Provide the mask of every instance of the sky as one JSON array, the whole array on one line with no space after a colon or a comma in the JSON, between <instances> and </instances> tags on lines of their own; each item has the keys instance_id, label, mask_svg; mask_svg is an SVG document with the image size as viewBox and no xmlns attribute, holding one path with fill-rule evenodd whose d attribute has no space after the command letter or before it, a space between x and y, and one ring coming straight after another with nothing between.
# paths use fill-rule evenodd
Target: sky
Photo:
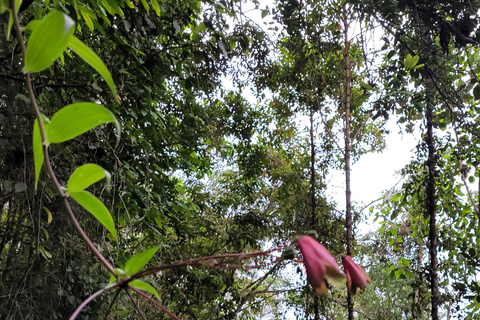
<instances>
[{"instance_id":1,"label":"sky","mask_svg":"<svg viewBox=\"0 0 480 320\"><path fill-rule=\"evenodd\" d=\"M417 129L413 134L399 133L399 128L395 118L391 118L385 127L391 132L385 137L386 149L379 153L369 153L361 156L361 158L351 166L351 187L352 201L362 207L378 199L395 186L402 178L399 172L402 168L410 162L414 153L420 134ZM338 170L334 170L330 175L327 185L326 195L338 204L338 209L341 210L345 208L345 176L343 171ZM371 230L379 228L381 224L373 222L373 217L368 217L366 221L360 224L358 228L360 234L364 234ZM367 207L363 213L368 213L368 207Z\"/></svg>"}]
</instances>

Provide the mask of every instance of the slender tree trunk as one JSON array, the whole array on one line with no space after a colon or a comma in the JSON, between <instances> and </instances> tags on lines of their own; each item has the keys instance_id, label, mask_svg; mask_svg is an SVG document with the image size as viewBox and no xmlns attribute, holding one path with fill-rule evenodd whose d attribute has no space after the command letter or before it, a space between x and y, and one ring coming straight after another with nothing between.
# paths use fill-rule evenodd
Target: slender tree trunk
<instances>
[{"instance_id":1,"label":"slender tree trunk","mask_svg":"<svg viewBox=\"0 0 480 320\"><path fill-rule=\"evenodd\" d=\"M433 125L433 114L434 102L432 96L435 90L432 86L432 79L427 79L425 84L426 86L426 110L427 132L427 136L426 140L428 149L428 158L427 162L428 170L428 179L426 193L427 194L426 205L427 212L430 218L429 227L429 246L430 260L431 294L431 316L432 320L438 320L438 308L440 297L438 286L437 261L437 242L436 219L435 179L435 169L436 165L435 154L436 153L434 140Z\"/></svg>"},{"instance_id":2,"label":"slender tree trunk","mask_svg":"<svg viewBox=\"0 0 480 320\"><path fill-rule=\"evenodd\" d=\"M314 125L314 112L312 109L310 112L310 147L311 151L310 156L311 160L310 175L310 182L311 204L311 220L310 224L312 228L316 231L318 231L318 219L316 211L316 190L315 185L316 187L315 163L315 158Z\"/></svg>"},{"instance_id":3,"label":"slender tree trunk","mask_svg":"<svg viewBox=\"0 0 480 320\"><path fill-rule=\"evenodd\" d=\"M438 278L437 241L436 218L436 189L435 182L436 154L435 139L433 129L433 116L435 105L435 93L437 89L432 75L432 71L430 71L428 76L423 79L423 83L425 87L425 103L426 107L425 114L427 132L426 141L428 152L427 166L428 168L428 177L426 189L426 212L430 218L429 223L429 237L430 273L431 305L431 320L439 320L438 310L440 299L440 294L438 285ZM436 61L435 52L430 41L429 31L428 27L424 26L421 29L423 41L426 45L423 53L431 61ZM432 66L436 64L431 63Z\"/></svg>"},{"instance_id":4,"label":"slender tree trunk","mask_svg":"<svg viewBox=\"0 0 480 320\"><path fill-rule=\"evenodd\" d=\"M351 200L350 157L351 146L350 133L350 110L351 88L351 78L350 69L349 50L350 42L348 38L349 27L348 14L346 6L344 6L343 9L344 16L343 20L345 37L344 48L345 72L345 101L344 105L345 125L344 131L345 145L345 167L346 189L346 215L345 219L346 233L346 241L347 255L352 255L353 236L352 229L353 222L352 221ZM354 304L353 298L349 292L347 297L348 319L353 320L354 318L353 314L354 308L353 310Z\"/></svg>"},{"instance_id":5,"label":"slender tree trunk","mask_svg":"<svg viewBox=\"0 0 480 320\"><path fill-rule=\"evenodd\" d=\"M310 227L314 230L318 232L318 219L316 211L316 189L315 160L314 123L314 111L310 109L310 147L311 151L310 158L311 156L310 179L311 206L311 214ZM314 298L314 312L315 320L320 320L319 298L315 293Z\"/></svg>"}]
</instances>

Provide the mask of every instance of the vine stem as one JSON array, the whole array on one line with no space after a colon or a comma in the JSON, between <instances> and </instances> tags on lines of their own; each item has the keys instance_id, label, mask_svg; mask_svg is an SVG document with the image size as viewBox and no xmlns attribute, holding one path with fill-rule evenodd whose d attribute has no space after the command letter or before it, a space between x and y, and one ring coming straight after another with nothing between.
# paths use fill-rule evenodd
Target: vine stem
<instances>
[{"instance_id":1,"label":"vine stem","mask_svg":"<svg viewBox=\"0 0 480 320\"><path fill-rule=\"evenodd\" d=\"M41 137L44 156L45 165L50 176L59 194L63 197L66 209L76 229L92 251L102 263L113 275L117 277L115 269L99 251L84 231L78 222L68 201L67 195L65 194L51 165L48 151L48 147L45 143L46 139L45 128L43 124L41 112L36 100L32 84L30 73L28 71L25 75L25 81L30 99L39 125L39 129ZM26 49L21 27L19 21L16 10L15 0L10 0L10 4L18 41L21 48L22 57L25 62L26 53Z\"/></svg>"},{"instance_id":2,"label":"vine stem","mask_svg":"<svg viewBox=\"0 0 480 320\"><path fill-rule=\"evenodd\" d=\"M73 320L76 319L76 318L85 306L98 296L105 292L105 291L110 290L107 288L102 288L90 296L80 304L74 312L70 317L69 320Z\"/></svg>"},{"instance_id":3,"label":"vine stem","mask_svg":"<svg viewBox=\"0 0 480 320\"><path fill-rule=\"evenodd\" d=\"M197 258L168 265L161 266L157 267L153 267L145 270L134 275L124 282L129 282L158 272L163 270L182 267L191 266L223 266L229 268L230 266L229 264L219 263L215 261L216 259L233 258L242 259L246 259L259 256L266 256L275 251L281 250L281 248L276 248L266 251L249 253L227 254ZM213 264L205 263L201 263L209 260L213 261ZM233 269L238 269L239 266L233 265ZM244 268L249 269L249 265Z\"/></svg>"}]
</instances>

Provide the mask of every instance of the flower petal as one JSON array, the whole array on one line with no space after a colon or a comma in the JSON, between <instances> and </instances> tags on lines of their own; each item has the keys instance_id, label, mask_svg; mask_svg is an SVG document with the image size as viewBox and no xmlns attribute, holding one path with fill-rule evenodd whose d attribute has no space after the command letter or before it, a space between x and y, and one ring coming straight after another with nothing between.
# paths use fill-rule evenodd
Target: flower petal
<instances>
[{"instance_id":1,"label":"flower petal","mask_svg":"<svg viewBox=\"0 0 480 320\"><path fill-rule=\"evenodd\" d=\"M345 276L329 251L322 245L310 236L303 236L298 242L298 244L303 256L307 274L307 279L309 283L314 289L317 294L322 295L327 292L327 287L325 281L325 279L335 285L340 285L345 283Z\"/></svg>"},{"instance_id":2,"label":"flower petal","mask_svg":"<svg viewBox=\"0 0 480 320\"><path fill-rule=\"evenodd\" d=\"M345 256L342 260L345 272L347 275L347 286L349 291L352 295L356 293L357 288L363 289L367 287L371 280L364 270L360 266L354 262L350 256Z\"/></svg>"}]
</instances>

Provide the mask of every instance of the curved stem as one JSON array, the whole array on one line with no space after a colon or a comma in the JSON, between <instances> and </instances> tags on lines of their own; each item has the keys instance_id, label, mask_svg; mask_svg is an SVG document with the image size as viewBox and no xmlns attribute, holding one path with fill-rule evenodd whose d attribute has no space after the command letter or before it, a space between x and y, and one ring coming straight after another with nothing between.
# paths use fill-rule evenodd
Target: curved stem
<instances>
[{"instance_id":1,"label":"curved stem","mask_svg":"<svg viewBox=\"0 0 480 320\"><path fill-rule=\"evenodd\" d=\"M89 247L97 257L113 275L117 276L114 268L106 259L95 246L88 236L86 234L79 224L74 214L68 201L67 196L64 192L52 167L48 151L48 147L45 143L46 139L45 130L42 119L40 109L36 101L31 79L31 75L28 71L25 75L25 81L30 99L38 122L43 148L45 166L59 194L63 197L66 208L70 218L74 224L75 227ZM17 36L21 49L23 59L25 60L26 54L26 49L17 14L15 4L15 0L11 0L10 3Z\"/></svg>"},{"instance_id":2,"label":"curved stem","mask_svg":"<svg viewBox=\"0 0 480 320\"><path fill-rule=\"evenodd\" d=\"M138 273L134 275L126 281L129 282L136 279L142 278L149 275L156 273L163 270L182 267L189 266L217 266L222 264L215 261L216 259L233 258L242 259L246 259L259 256L264 256L268 255L272 252L277 251L282 249L278 248L275 248L267 251L248 253L227 254L197 258L168 265L150 268ZM205 262L210 260L214 263L207 263ZM238 266L234 265L234 269L238 269ZM230 267L227 263L224 267ZM248 266L245 268L249 268Z\"/></svg>"},{"instance_id":3,"label":"curved stem","mask_svg":"<svg viewBox=\"0 0 480 320\"><path fill-rule=\"evenodd\" d=\"M69 320L73 320L76 319L76 318L85 306L98 296L111 288L102 288L90 296L85 300L82 303L74 312L70 317Z\"/></svg>"}]
</instances>

